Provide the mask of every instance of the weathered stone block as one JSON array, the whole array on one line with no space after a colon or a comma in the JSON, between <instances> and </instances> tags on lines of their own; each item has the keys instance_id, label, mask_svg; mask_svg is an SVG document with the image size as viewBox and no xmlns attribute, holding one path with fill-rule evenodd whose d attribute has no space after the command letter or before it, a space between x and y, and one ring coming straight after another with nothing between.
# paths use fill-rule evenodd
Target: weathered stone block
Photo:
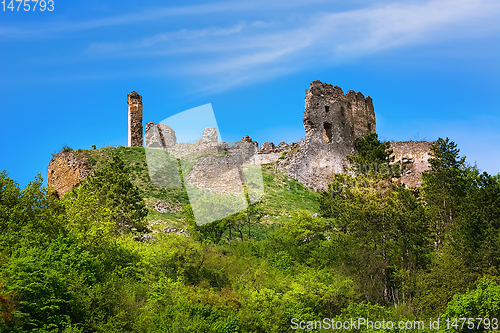
<instances>
[{"instance_id":1,"label":"weathered stone block","mask_svg":"<svg viewBox=\"0 0 500 333\"><path fill-rule=\"evenodd\" d=\"M175 147L177 143L177 139L174 130L169 126L165 124L156 124L152 122L148 122L146 125L146 147L153 148L171 148Z\"/></svg>"}]
</instances>

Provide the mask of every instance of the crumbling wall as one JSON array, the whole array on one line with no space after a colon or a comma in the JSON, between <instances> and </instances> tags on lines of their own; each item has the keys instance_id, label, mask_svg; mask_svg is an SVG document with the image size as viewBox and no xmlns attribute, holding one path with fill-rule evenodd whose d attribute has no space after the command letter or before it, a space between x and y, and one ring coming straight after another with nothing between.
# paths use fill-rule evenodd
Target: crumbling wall
<instances>
[{"instance_id":1,"label":"crumbling wall","mask_svg":"<svg viewBox=\"0 0 500 333\"><path fill-rule=\"evenodd\" d=\"M231 146L221 142L209 142L203 145L203 142L207 142L208 138L204 139L188 148L197 155L193 168L186 177L187 183L212 192L221 193L243 194L243 184L247 179L244 170L245 165L256 165L257 148L257 144L247 136L240 141L236 142ZM203 133L208 135L214 132L205 130ZM186 159L186 153L183 158Z\"/></svg>"},{"instance_id":2,"label":"crumbling wall","mask_svg":"<svg viewBox=\"0 0 500 333\"><path fill-rule=\"evenodd\" d=\"M375 115L372 99L359 92L348 91L345 95L340 87L314 80L306 92L303 122L306 136L298 143L287 144L283 142L276 146L272 143L266 142L260 146L247 135L243 139L232 146L218 141L217 129L210 127L205 129L201 139L195 143L178 143L174 130L165 124L156 124L149 121L146 125L146 148L164 149L172 157L167 161L176 173L178 169L177 159L195 164L185 178L187 183L212 191L224 193L242 193L243 189L242 184L245 180L244 166L277 163L277 169L314 190L326 190L335 173L345 172L348 164L346 156L356 154L354 142L365 134L376 131ZM49 162L48 185L53 186L60 197L70 190L91 172L87 158L76 158L73 152L60 152ZM429 168L430 148L432 142L419 142L407 141L390 143L396 160L401 160L407 167L399 181L409 187L417 187L421 185L421 173ZM127 95L129 109L129 146L143 146L142 107L142 97L134 91ZM161 173L161 170L150 165L149 167ZM158 156L162 156L162 150L156 150ZM154 180L154 171L150 178ZM164 160L157 160L159 165Z\"/></svg>"},{"instance_id":3,"label":"crumbling wall","mask_svg":"<svg viewBox=\"0 0 500 333\"><path fill-rule=\"evenodd\" d=\"M174 130L169 126L165 124L156 124L152 122L148 122L146 125L146 147L157 148L170 148L174 147L177 143L177 139Z\"/></svg>"},{"instance_id":4,"label":"crumbling wall","mask_svg":"<svg viewBox=\"0 0 500 333\"><path fill-rule=\"evenodd\" d=\"M399 179L399 182L403 184L407 187L420 187L422 182L421 176L423 172L429 169L430 167L428 160L432 157L430 148L436 142L418 141L403 141L401 142L391 142L390 149L394 150L391 156L395 157L395 161L401 161L405 168L402 175Z\"/></svg>"},{"instance_id":5,"label":"crumbling wall","mask_svg":"<svg viewBox=\"0 0 500 333\"><path fill-rule=\"evenodd\" d=\"M209 192L222 193L243 194L243 182L244 180L241 168L241 160L234 156L229 156L224 154L219 156L210 154L198 158L194 166L185 179L187 183L202 189L208 190Z\"/></svg>"},{"instance_id":6,"label":"crumbling wall","mask_svg":"<svg viewBox=\"0 0 500 333\"><path fill-rule=\"evenodd\" d=\"M243 184L246 180L244 170L244 165L255 165L258 146L250 137L246 136L240 141L231 146L223 142L218 142L217 128L209 127L204 129L201 139L194 143L177 143L174 130L167 125L151 123L146 124L146 152L152 181L163 179L171 175L156 174L164 169L155 168L151 173L151 166L158 164L167 164L179 158L182 170L189 169L184 179L186 183L214 193L237 194L243 194ZM162 155L156 153L158 149L163 150L171 157L168 159ZM169 168L172 172L176 168Z\"/></svg>"},{"instance_id":7,"label":"crumbling wall","mask_svg":"<svg viewBox=\"0 0 500 333\"><path fill-rule=\"evenodd\" d=\"M92 172L88 158L82 153L77 153L73 151L65 151L63 150L54 156L49 163L48 168L47 185L53 187L58 197L61 198L74 187L79 185L81 181L87 177Z\"/></svg>"},{"instance_id":8,"label":"crumbling wall","mask_svg":"<svg viewBox=\"0 0 500 333\"><path fill-rule=\"evenodd\" d=\"M317 190L326 190L335 173L344 172L347 165L346 156L355 154L355 140L370 132L375 132L376 128L375 117L372 99L364 96L360 92L348 91L345 95L340 87L317 81L313 81L306 93L303 121L305 132L305 136L299 144L298 149L291 150L278 164L278 169L283 171L290 177L298 180L310 188Z\"/></svg>"}]
</instances>

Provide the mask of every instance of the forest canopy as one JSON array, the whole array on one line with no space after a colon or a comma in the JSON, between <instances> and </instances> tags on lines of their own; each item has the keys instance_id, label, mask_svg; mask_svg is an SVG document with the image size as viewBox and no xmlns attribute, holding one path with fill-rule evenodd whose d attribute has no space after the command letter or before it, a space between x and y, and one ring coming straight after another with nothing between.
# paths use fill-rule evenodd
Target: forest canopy
<instances>
[{"instance_id":1,"label":"forest canopy","mask_svg":"<svg viewBox=\"0 0 500 333\"><path fill-rule=\"evenodd\" d=\"M500 316L500 176L482 173L460 156L458 146L448 139L438 139L432 147L430 169L423 174L421 190L408 189L394 181L398 173L379 172L385 168L362 168L366 165L385 165L400 171L401 165L390 159L389 145L379 140L376 134L369 134L357 142L358 155L350 157L353 168L349 173L335 175L327 191L316 193L268 168L264 168L265 195L260 201L229 217L199 227L194 222L192 210L183 193L140 188L135 185L148 172L128 163L127 156L144 157L144 151L123 149L102 165L78 187L61 199L45 188L39 175L23 190L5 171L0 174L0 332L289 332L294 329L293 322L313 323L327 318L340 321L363 318L398 321L425 320L425 330L430 332L429 317L440 321L439 331L467 330L480 332L497 329ZM164 216L177 221L187 230L183 233L152 232L150 220ZM163 215L151 210L147 203L150 196L173 200L183 208ZM473 327L445 326L458 318L485 318L481 324ZM326 327L314 327L311 331L329 331ZM360 327L357 331L375 331ZM148 241L138 241L145 234ZM265 222L264 216L276 221Z\"/></svg>"}]
</instances>

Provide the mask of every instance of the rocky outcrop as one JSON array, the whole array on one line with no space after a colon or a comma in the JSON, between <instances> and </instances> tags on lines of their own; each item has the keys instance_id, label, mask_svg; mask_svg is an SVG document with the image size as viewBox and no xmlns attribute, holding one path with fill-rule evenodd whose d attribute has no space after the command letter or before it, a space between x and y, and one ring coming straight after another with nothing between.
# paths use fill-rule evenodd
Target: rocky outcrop
<instances>
[{"instance_id":1,"label":"rocky outcrop","mask_svg":"<svg viewBox=\"0 0 500 333\"><path fill-rule=\"evenodd\" d=\"M87 177L92 172L88 158L82 153L84 152L79 153L72 151L65 151L63 150L54 156L49 163L47 180L47 185L54 188L58 197L61 198L74 187L79 185L81 181Z\"/></svg>"},{"instance_id":2,"label":"rocky outcrop","mask_svg":"<svg viewBox=\"0 0 500 333\"><path fill-rule=\"evenodd\" d=\"M428 160L432 157L430 148L436 142L418 141L405 141L401 142L391 142L390 149L394 150L392 155L395 159L395 161L400 161L405 167L402 174L398 181L408 187L420 187L422 182L421 176L423 172L429 169L430 167Z\"/></svg>"},{"instance_id":3,"label":"rocky outcrop","mask_svg":"<svg viewBox=\"0 0 500 333\"><path fill-rule=\"evenodd\" d=\"M306 93L305 108L303 120L305 132L305 136L300 143L298 149L293 149L278 163L278 169L284 171L286 175L299 181L310 188L317 190L326 190L328 185L335 173L344 172L347 165L346 156L355 154L355 140L370 132L375 132L376 127L374 109L371 97L365 97L360 92L348 91L345 95L340 87L317 81L313 81Z\"/></svg>"}]
</instances>

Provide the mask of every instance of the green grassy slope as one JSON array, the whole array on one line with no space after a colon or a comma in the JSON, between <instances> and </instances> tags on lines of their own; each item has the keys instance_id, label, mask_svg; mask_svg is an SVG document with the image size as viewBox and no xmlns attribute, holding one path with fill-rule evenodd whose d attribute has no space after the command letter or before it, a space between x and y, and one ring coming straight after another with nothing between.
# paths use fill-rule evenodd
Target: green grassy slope
<instances>
[{"instance_id":1,"label":"green grassy slope","mask_svg":"<svg viewBox=\"0 0 500 333\"><path fill-rule=\"evenodd\" d=\"M147 217L148 223L155 221L162 221L151 228L157 229L167 225L181 228L185 226L180 212L190 202L185 188L179 189L169 189L157 187L151 182L147 165L145 149L140 147L108 147L100 149L83 151L95 169L108 162L114 153L123 160L132 182L139 190L146 203L149 213ZM269 225L286 222L290 219L288 215L298 210L305 210L313 214L318 212L318 193L309 189L294 179L290 179L280 173L275 173L273 165L262 165L264 185L264 194L257 204L263 208L265 216L262 220L263 224ZM153 207L159 202L168 207L171 213L160 213Z\"/></svg>"}]
</instances>

